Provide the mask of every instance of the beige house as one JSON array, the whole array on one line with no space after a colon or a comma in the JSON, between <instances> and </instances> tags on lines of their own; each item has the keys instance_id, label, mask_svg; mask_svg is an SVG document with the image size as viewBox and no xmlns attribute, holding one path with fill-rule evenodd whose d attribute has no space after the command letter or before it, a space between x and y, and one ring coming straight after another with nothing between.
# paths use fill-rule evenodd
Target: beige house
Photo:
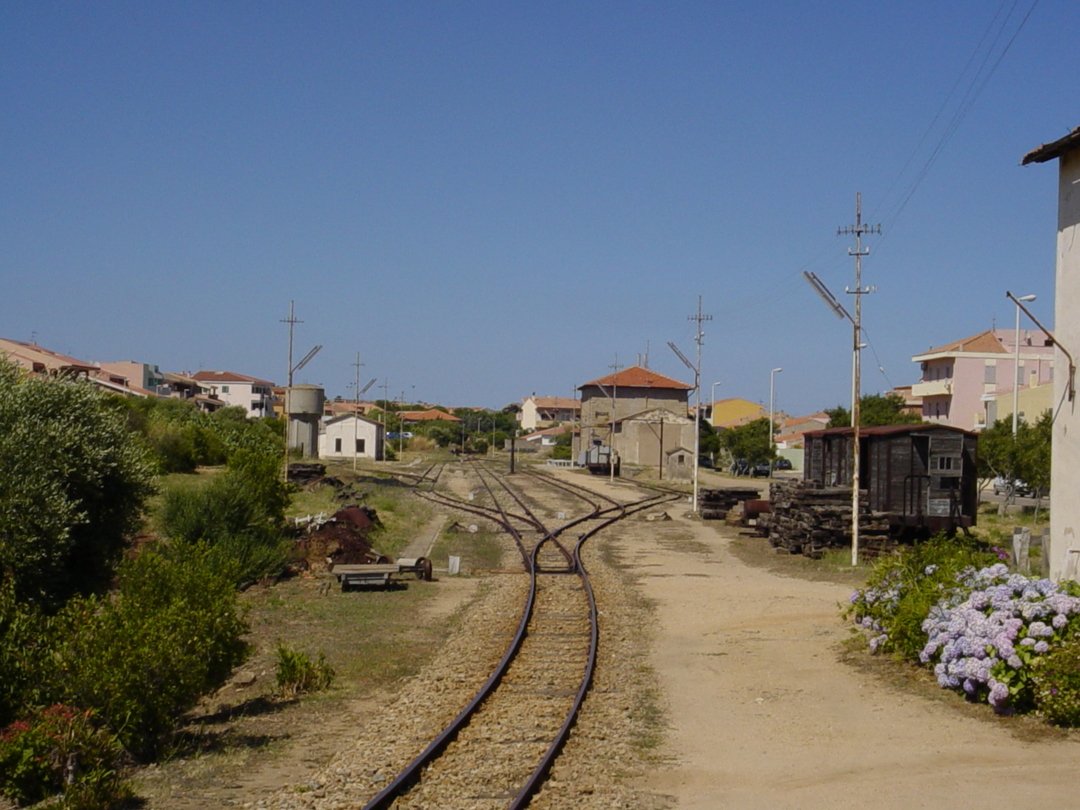
<instances>
[{"instance_id":1,"label":"beige house","mask_svg":"<svg viewBox=\"0 0 1080 810\"><path fill-rule=\"evenodd\" d=\"M271 382L247 375L226 371L208 371L204 370L193 374L192 378L211 395L221 400L228 406L238 406L244 409L249 418L273 415L273 386Z\"/></svg>"},{"instance_id":2,"label":"beige house","mask_svg":"<svg viewBox=\"0 0 1080 810\"><path fill-rule=\"evenodd\" d=\"M1050 568L1051 578L1080 579L1080 500L1074 496L1080 489L1080 413L1075 392L1075 363L1080 354L1080 248L1080 175L1080 127L1064 137L1035 149L1022 158L1023 165L1058 160L1059 181L1055 287L1054 363L1060 372L1054 375L1052 403L1055 414L1052 436L1051 488L1052 494Z\"/></svg>"},{"instance_id":3,"label":"beige house","mask_svg":"<svg viewBox=\"0 0 1080 810\"><path fill-rule=\"evenodd\" d=\"M62 377L87 377L98 370L97 365L52 351L36 344L0 338L0 355L26 371L37 374Z\"/></svg>"},{"instance_id":4,"label":"beige house","mask_svg":"<svg viewBox=\"0 0 1080 810\"><path fill-rule=\"evenodd\" d=\"M530 432L564 423L576 421L580 415L581 407L577 399L560 397L540 397L533 395L523 399L521 409L517 417L522 429Z\"/></svg>"},{"instance_id":5,"label":"beige house","mask_svg":"<svg viewBox=\"0 0 1080 810\"><path fill-rule=\"evenodd\" d=\"M641 366L634 366L583 384L579 389L581 393L581 423L579 443L575 449L575 457L595 444L613 447L623 463L659 468L668 464L671 452L694 446L694 422L689 417L689 394L693 387ZM693 460L691 452L684 462L692 467Z\"/></svg>"}]
</instances>

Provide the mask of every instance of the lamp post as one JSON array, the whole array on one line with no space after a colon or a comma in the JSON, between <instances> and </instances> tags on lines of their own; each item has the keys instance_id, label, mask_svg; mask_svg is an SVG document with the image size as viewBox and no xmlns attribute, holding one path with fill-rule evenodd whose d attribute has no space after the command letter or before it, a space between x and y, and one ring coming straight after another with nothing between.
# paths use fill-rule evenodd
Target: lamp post
<instances>
[{"instance_id":1,"label":"lamp post","mask_svg":"<svg viewBox=\"0 0 1080 810\"><path fill-rule=\"evenodd\" d=\"M715 394L716 386L721 384L719 380L711 384L711 400L710 423L715 428L715 409L716 399Z\"/></svg>"},{"instance_id":2,"label":"lamp post","mask_svg":"<svg viewBox=\"0 0 1080 810\"><path fill-rule=\"evenodd\" d=\"M1035 294L1016 297L1014 370L1013 389L1012 428L1012 436L1015 442L1018 429L1018 397L1020 382L1020 302L1031 302L1037 299Z\"/></svg>"},{"instance_id":3,"label":"lamp post","mask_svg":"<svg viewBox=\"0 0 1080 810\"><path fill-rule=\"evenodd\" d=\"M774 404L775 382L775 375L782 372L784 370L780 367L771 369L770 374L769 422L769 440L770 462L770 478L772 475L771 455L774 444Z\"/></svg>"}]
</instances>

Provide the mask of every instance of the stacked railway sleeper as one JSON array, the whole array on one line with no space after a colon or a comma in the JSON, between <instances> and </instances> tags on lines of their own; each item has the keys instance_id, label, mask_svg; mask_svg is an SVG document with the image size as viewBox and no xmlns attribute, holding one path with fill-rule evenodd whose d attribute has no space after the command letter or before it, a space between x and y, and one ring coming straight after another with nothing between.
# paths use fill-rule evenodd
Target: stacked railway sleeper
<instances>
[{"instance_id":1,"label":"stacked railway sleeper","mask_svg":"<svg viewBox=\"0 0 1080 810\"><path fill-rule=\"evenodd\" d=\"M767 534L773 547L792 553L816 556L831 548L850 547L852 523L852 490L845 487L822 488L808 485L804 482L774 482L771 489L771 513L759 517L758 530ZM896 547L897 542L890 537L890 528L887 516L870 512L865 493L860 499L860 553L864 550L869 555L883 553Z\"/></svg>"},{"instance_id":2,"label":"stacked railway sleeper","mask_svg":"<svg viewBox=\"0 0 1080 810\"><path fill-rule=\"evenodd\" d=\"M528 584L517 627L502 659L467 705L384 787L363 806L370 808L399 807L524 807L541 786L570 733L590 685L596 663L599 634L598 612L589 577L580 557L581 547L595 532L636 511L673 499L669 494L655 495L626 505L580 487L543 476L532 476L532 480L576 504L579 514L567 520L550 529L528 501L500 475L480 463L469 464L485 492L484 503L462 500L430 488L422 496L493 520L511 536L521 554ZM573 544L562 538L576 535Z\"/></svg>"}]
</instances>

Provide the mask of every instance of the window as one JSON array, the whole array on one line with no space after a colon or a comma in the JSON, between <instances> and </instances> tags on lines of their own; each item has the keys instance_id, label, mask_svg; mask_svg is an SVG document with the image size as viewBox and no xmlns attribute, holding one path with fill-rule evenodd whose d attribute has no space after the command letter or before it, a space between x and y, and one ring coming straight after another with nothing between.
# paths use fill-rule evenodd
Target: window
<instances>
[{"instance_id":1,"label":"window","mask_svg":"<svg viewBox=\"0 0 1080 810\"><path fill-rule=\"evenodd\" d=\"M365 452L365 439L359 439L359 438L355 440L355 449L356 453L361 454Z\"/></svg>"},{"instance_id":2,"label":"window","mask_svg":"<svg viewBox=\"0 0 1080 810\"><path fill-rule=\"evenodd\" d=\"M222 393L229 393L230 387L227 385L223 385L221 389Z\"/></svg>"},{"instance_id":3,"label":"window","mask_svg":"<svg viewBox=\"0 0 1080 810\"><path fill-rule=\"evenodd\" d=\"M990 361L985 365L984 372L984 383L991 384L996 383L996 371L997 367L995 362Z\"/></svg>"},{"instance_id":4,"label":"window","mask_svg":"<svg viewBox=\"0 0 1080 810\"><path fill-rule=\"evenodd\" d=\"M342 438L335 438L335 452L340 453L342 449Z\"/></svg>"}]
</instances>

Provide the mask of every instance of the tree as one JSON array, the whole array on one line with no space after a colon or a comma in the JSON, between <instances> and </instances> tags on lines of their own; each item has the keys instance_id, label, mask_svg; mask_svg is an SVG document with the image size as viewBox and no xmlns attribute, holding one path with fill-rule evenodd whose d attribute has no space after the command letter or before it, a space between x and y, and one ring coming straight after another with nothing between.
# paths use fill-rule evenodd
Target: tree
<instances>
[{"instance_id":1,"label":"tree","mask_svg":"<svg viewBox=\"0 0 1080 810\"><path fill-rule=\"evenodd\" d=\"M860 426L865 427L899 424L917 424L923 422L920 416L904 412L905 403L903 398L896 394L891 393L883 395L875 394L861 396L860 401ZM849 409L839 405L825 412L831 417L827 427L851 427L851 414Z\"/></svg>"},{"instance_id":2,"label":"tree","mask_svg":"<svg viewBox=\"0 0 1080 810\"><path fill-rule=\"evenodd\" d=\"M153 467L145 445L129 429L126 414L109 405L106 396L86 383L27 375L13 365L0 360L0 581L11 581L18 599L31 599L51 611L76 594L100 591L108 584L125 547L126 539L138 527L143 503L153 490Z\"/></svg>"},{"instance_id":3,"label":"tree","mask_svg":"<svg viewBox=\"0 0 1080 810\"><path fill-rule=\"evenodd\" d=\"M1050 451L1053 419L1051 412L1047 409L1034 424L1023 421L1019 421L1015 441L1012 434L1011 419L1000 419L979 434L978 453L979 476L986 478L1000 476L1010 479L1020 479L1042 493L1050 487Z\"/></svg>"},{"instance_id":4,"label":"tree","mask_svg":"<svg viewBox=\"0 0 1080 810\"><path fill-rule=\"evenodd\" d=\"M719 439L724 448L728 450L733 458L740 459L746 459L751 463L770 460L776 453L770 441L770 421L767 417L763 417L741 426L730 428L720 434Z\"/></svg>"}]
</instances>

